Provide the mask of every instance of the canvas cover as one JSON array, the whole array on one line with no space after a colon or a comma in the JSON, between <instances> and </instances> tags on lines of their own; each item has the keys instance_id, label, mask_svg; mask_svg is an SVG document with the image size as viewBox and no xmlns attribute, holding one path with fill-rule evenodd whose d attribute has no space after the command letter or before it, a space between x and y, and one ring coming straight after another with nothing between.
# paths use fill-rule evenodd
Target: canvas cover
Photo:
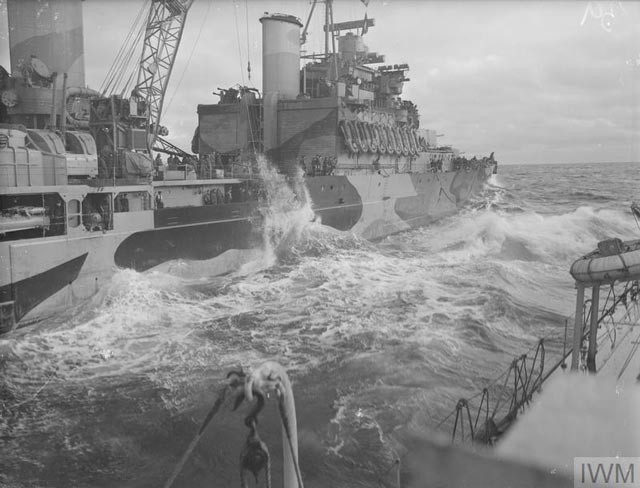
<instances>
[{"instance_id":1,"label":"canvas cover","mask_svg":"<svg viewBox=\"0 0 640 488\"><path fill-rule=\"evenodd\" d=\"M122 156L123 167L127 176L148 176L152 174L153 168L153 163L151 158L145 154L126 151L123 151Z\"/></svg>"}]
</instances>

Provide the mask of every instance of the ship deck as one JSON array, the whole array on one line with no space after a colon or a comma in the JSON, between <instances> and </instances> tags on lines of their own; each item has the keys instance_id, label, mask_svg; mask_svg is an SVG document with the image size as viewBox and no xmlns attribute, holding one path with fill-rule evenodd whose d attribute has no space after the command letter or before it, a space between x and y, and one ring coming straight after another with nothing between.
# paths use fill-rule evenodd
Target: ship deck
<instances>
[{"instance_id":1,"label":"ship deck","mask_svg":"<svg viewBox=\"0 0 640 488\"><path fill-rule=\"evenodd\" d=\"M598 372L599 376L613 379L622 389L626 385L635 385L640 386L640 351L640 325L630 324L618 324L616 328L616 338L615 345L612 349L609 356L603 361Z\"/></svg>"},{"instance_id":2,"label":"ship deck","mask_svg":"<svg viewBox=\"0 0 640 488\"><path fill-rule=\"evenodd\" d=\"M215 179L192 179L170 180L165 180L153 181L153 187L187 186L217 185L226 184L238 184L245 180L237 178L219 178Z\"/></svg>"},{"instance_id":3,"label":"ship deck","mask_svg":"<svg viewBox=\"0 0 640 488\"><path fill-rule=\"evenodd\" d=\"M517 462L522 462L557 473L569 479L574 476L574 460L580 458L608 458L637 456L640 443L637 434L640 423L640 412L637 407L640 403L640 325L632 323L616 324L614 346L606 338L600 345L600 360L597 374L580 373L565 371L553 377L529 410L504 437L496 448L496 453L502 458Z\"/></svg>"}]
</instances>

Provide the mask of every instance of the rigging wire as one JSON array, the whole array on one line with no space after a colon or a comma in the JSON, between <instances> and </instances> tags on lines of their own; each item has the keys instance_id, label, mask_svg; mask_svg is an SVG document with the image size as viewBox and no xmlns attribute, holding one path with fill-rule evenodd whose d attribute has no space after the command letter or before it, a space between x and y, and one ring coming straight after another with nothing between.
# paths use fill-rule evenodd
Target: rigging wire
<instances>
[{"instance_id":1,"label":"rigging wire","mask_svg":"<svg viewBox=\"0 0 640 488\"><path fill-rule=\"evenodd\" d=\"M211 6L213 2L209 1L207 4L207 9L204 16L199 30L196 38L192 47L191 51L181 75L169 101L166 106L165 113L168 111L177 92L180 87L186 72L189 66L194 53L197 46L199 42L202 32L210 11Z\"/></svg>"},{"instance_id":2,"label":"rigging wire","mask_svg":"<svg viewBox=\"0 0 640 488\"><path fill-rule=\"evenodd\" d=\"M146 0L141 7L129 30L129 31L104 79L99 91L104 94L113 93L116 89L118 81L123 75L123 71L127 71L132 55L135 50L144 30L144 21L148 16L148 12L151 6L151 0Z\"/></svg>"},{"instance_id":3,"label":"rigging wire","mask_svg":"<svg viewBox=\"0 0 640 488\"><path fill-rule=\"evenodd\" d=\"M139 23L136 35L134 39L129 41L128 45L118 61L118 64L112 72L110 81L107 87L105 87L104 93L108 92L109 96L117 91L121 81L128 71L133 72L135 71L135 66L132 66L131 62L138 48L146 29L143 23L144 21ZM146 18L146 15L141 17L141 19Z\"/></svg>"},{"instance_id":4,"label":"rigging wire","mask_svg":"<svg viewBox=\"0 0 640 488\"><path fill-rule=\"evenodd\" d=\"M99 90L101 93L106 90L112 76L115 72L115 69L128 44L134 32L136 24L139 22L139 18L144 8L144 3L137 16L132 23L123 43L121 44L119 49L100 87Z\"/></svg>"},{"instance_id":5,"label":"rigging wire","mask_svg":"<svg viewBox=\"0 0 640 488\"><path fill-rule=\"evenodd\" d=\"M241 49L241 44L239 30L237 10L237 5L236 0L234 0L233 8L234 12L236 32L238 49L238 58L240 66L240 71L241 75L242 85L245 85L244 76L242 56Z\"/></svg>"},{"instance_id":6,"label":"rigging wire","mask_svg":"<svg viewBox=\"0 0 640 488\"><path fill-rule=\"evenodd\" d=\"M248 60L247 64L248 80L251 81L251 75L250 52L250 42L249 19L248 0L245 0L245 10L246 26L247 48L247 60Z\"/></svg>"},{"instance_id":7,"label":"rigging wire","mask_svg":"<svg viewBox=\"0 0 640 488\"><path fill-rule=\"evenodd\" d=\"M135 62L132 66L132 60L136 54L137 48L143 37L146 29L144 27L139 30L137 35L123 62L123 67L118 71L110 94L112 94L118 91L118 87L123 86L122 91L125 91L126 87L122 85L122 81L128 71L135 74ZM132 78L131 73L129 78Z\"/></svg>"},{"instance_id":8,"label":"rigging wire","mask_svg":"<svg viewBox=\"0 0 640 488\"><path fill-rule=\"evenodd\" d=\"M129 90L128 88L132 85L134 76L135 76L136 72L136 70L131 70L129 77L126 82L123 86L120 95L121 97L125 97Z\"/></svg>"},{"instance_id":9,"label":"rigging wire","mask_svg":"<svg viewBox=\"0 0 640 488\"><path fill-rule=\"evenodd\" d=\"M620 379L626 370L629 365L632 361L633 358L637 352L640 346L640 341L637 340L633 342L633 345L618 374L617 379L617 380L621 380Z\"/></svg>"}]
</instances>

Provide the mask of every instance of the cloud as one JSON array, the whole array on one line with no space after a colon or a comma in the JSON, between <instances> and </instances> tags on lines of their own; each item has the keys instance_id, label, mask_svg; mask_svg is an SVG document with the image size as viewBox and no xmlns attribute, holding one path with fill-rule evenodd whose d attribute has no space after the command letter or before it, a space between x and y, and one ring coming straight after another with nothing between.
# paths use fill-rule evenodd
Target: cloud
<instances>
[{"instance_id":1,"label":"cloud","mask_svg":"<svg viewBox=\"0 0 640 488\"><path fill-rule=\"evenodd\" d=\"M371 50L386 55L387 63L409 63L411 81L405 85L404 97L415 102L421 110L422 125L446 134L443 140L470 154L485 154L494 150L502 160L517 162L625 160L640 158L640 2L623 2L615 12L614 19L605 30L600 19L586 11L590 2L506 2L371 0L366 15L377 20L364 39ZM197 104L218 102L212 91L248 82L246 68L248 57L252 67L252 85L261 88L261 26L257 19L266 11L290 13L306 20L309 2L289 1L266 1L228 2L195 2L190 12L167 95L162 123L170 128L171 141L188 150L197 121ZM143 0L89 0L83 3L85 23L85 57L88 85L99 87ZM362 19L366 8L360 1L334 1L335 21ZM323 51L322 13L320 5L309 27L309 40L304 48L307 53ZM616 1L603 4L617 6Z\"/></svg>"}]
</instances>

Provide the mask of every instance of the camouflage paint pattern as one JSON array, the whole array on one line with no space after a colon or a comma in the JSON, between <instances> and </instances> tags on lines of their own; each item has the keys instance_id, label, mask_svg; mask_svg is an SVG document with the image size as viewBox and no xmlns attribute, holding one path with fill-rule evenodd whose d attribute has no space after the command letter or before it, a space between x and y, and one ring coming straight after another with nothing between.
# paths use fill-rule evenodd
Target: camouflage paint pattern
<instances>
[{"instance_id":1,"label":"camouflage paint pattern","mask_svg":"<svg viewBox=\"0 0 640 488\"><path fill-rule=\"evenodd\" d=\"M342 176L320 176L306 179L313 204L313 208L324 224L343 231L351 231L367 239L376 240L391 234L426 225L442 217L453 214L474 195L479 193L493 171L493 166L467 171L432 173L377 174Z\"/></svg>"}]
</instances>

